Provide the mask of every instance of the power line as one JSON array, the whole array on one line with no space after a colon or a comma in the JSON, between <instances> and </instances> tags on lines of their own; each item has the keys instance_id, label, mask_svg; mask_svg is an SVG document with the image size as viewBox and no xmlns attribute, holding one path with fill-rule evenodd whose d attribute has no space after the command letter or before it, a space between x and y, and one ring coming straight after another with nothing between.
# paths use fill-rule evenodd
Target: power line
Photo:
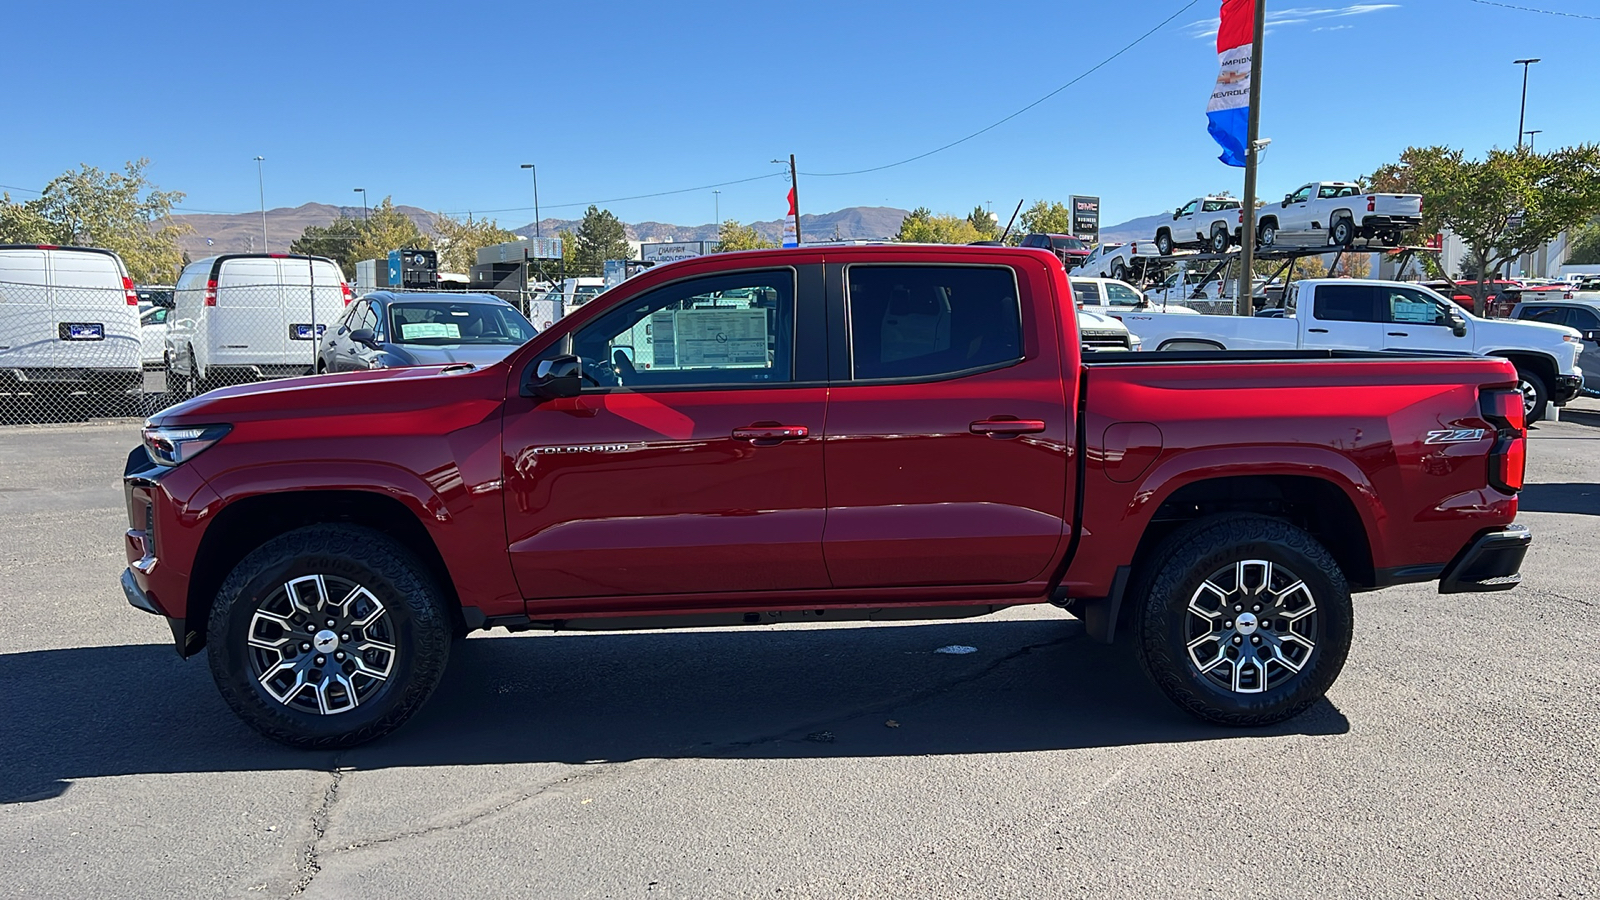
<instances>
[{"instance_id":1,"label":"power line","mask_svg":"<svg viewBox=\"0 0 1600 900\"><path fill-rule=\"evenodd\" d=\"M1050 99L1107 65L1163 28L1196 4L1199 0L1190 0L1180 8L1156 25L1093 66L1054 90L999 120L968 135L929 151L895 162L873 167L850 171L821 173L801 172L808 177L836 177L863 174L889 169L920 160L954 147L981 135L1017 117Z\"/></svg>"},{"instance_id":2,"label":"power line","mask_svg":"<svg viewBox=\"0 0 1600 900\"><path fill-rule=\"evenodd\" d=\"M602 204L622 202L700 191L763 180L782 176L787 177L787 173L774 172L755 176L694 187L656 192L631 196L575 203L551 204L542 204L541 209L568 208L598 206ZM491 213L524 212L534 208L529 206L494 209L477 209L448 212L444 214L454 216L468 212L475 213Z\"/></svg>"},{"instance_id":3,"label":"power line","mask_svg":"<svg viewBox=\"0 0 1600 900\"><path fill-rule=\"evenodd\" d=\"M1600 16L1556 11L1515 5L1489 0L1470 0L1472 2L1484 5L1519 11L1571 18L1600 21Z\"/></svg>"}]
</instances>

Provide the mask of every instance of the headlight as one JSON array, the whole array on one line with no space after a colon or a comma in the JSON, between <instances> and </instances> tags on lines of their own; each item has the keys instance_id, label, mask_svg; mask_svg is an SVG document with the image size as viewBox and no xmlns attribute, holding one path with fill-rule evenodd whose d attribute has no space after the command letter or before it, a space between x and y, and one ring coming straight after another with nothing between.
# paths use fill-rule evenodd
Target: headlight
<instances>
[{"instance_id":1,"label":"headlight","mask_svg":"<svg viewBox=\"0 0 1600 900\"><path fill-rule=\"evenodd\" d=\"M219 424L213 425L180 427L166 426L145 427L142 433L144 445L151 459L159 465L170 467L186 462L224 437L231 429L231 425Z\"/></svg>"}]
</instances>

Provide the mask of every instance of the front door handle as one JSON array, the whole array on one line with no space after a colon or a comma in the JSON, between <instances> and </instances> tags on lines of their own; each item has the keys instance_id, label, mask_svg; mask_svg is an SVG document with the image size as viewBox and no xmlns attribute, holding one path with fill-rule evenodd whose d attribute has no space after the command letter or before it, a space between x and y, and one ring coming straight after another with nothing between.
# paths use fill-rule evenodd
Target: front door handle
<instances>
[{"instance_id":1,"label":"front door handle","mask_svg":"<svg viewBox=\"0 0 1600 900\"><path fill-rule=\"evenodd\" d=\"M1386 336L1403 337L1409 336L1409 333L1405 332L1388 332Z\"/></svg>"},{"instance_id":2,"label":"front door handle","mask_svg":"<svg viewBox=\"0 0 1600 900\"><path fill-rule=\"evenodd\" d=\"M1328 333L1328 329L1322 328L1309 328L1307 332L1314 333Z\"/></svg>"},{"instance_id":3,"label":"front door handle","mask_svg":"<svg viewBox=\"0 0 1600 900\"><path fill-rule=\"evenodd\" d=\"M1045 431L1046 425L1042 420L1026 420L1010 418L991 418L972 422L969 427L970 433L987 435L991 437L1004 438L1024 434L1039 433Z\"/></svg>"},{"instance_id":4,"label":"front door handle","mask_svg":"<svg viewBox=\"0 0 1600 900\"><path fill-rule=\"evenodd\" d=\"M764 422L741 428L736 428L731 432L734 439L748 441L760 445L774 445L783 441L803 439L809 436L808 426L788 425Z\"/></svg>"}]
</instances>

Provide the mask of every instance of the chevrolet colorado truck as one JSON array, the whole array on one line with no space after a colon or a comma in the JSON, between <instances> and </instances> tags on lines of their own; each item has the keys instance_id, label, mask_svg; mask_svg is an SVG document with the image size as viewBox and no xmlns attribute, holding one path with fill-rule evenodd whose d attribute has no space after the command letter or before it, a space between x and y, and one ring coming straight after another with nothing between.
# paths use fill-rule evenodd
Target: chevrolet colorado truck
<instances>
[{"instance_id":1,"label":"chevrolet colorado truck","mask_svg":"<svg viewBox=\"0 0 1600 900\"><path fill-rule=\"evenodd\" d=\"M1109 643L1120 630L1161 692L1199 718L1243 727L1277 722L1304 711L1334 684L1355 633L1351 594L1405 582L1437 582L1442 593L1513 588L1530 534L1514 523L1526 443L1515 370L1508 360L1333 351L1083 354L1065 267L1050 251L988 247L854 246L715 254L657 267L602 294L496 364L403 368L317 376L214 390L151 417L125 465L127 600L166 619L181 657L208 648L208 665L227 704L264 736L299 747L345 747L386 734L409 718L437 686L456 639L475 629L615 629L968 617L1019 604L1055 603L1081 618L1088 637Z\"/></svg>"}]
</instances>

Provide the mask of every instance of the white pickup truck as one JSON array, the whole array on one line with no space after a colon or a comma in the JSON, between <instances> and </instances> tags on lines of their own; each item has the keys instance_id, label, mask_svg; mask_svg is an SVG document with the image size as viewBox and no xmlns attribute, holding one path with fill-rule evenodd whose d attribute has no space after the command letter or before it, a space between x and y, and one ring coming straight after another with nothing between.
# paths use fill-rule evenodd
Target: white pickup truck
<instances>
[{"instance_id":1,"label":"white pickup truck","mask_svg":"<svg viewBox=\"0 0 1600 900\"><path fill-rule=\"evenodd\" d=\"M1236 198L1221 196L1207 196L1194 199L1175 210L1171 221L1158 224L1154 238L1158 252L1162 255L1169 255L1177 248L1205 248L1218 253L1225 252L1237 240L1241 218L1241 202Z\"/></svg>"},{"instance_id":2,"label":"white pickup truck","mask_svg":"<svg viewBox=\"0 0 1600 900\"><path fill-rule=\"evenodd\" d=\"M1548 402L1563 405L1580 392L1583 374L1577 363L1583 340L1579 331L1562 326L1534 322L1480 319L1433 291L1414 283L1344 279L1301 280L1288 286L1283 307L1268 309L1252 317L1148 313L1122 319L1153 350L1197 350L1334 349L1454 352L1507 358L1516 365L1529 422L1543 417Z\"/></svg>"},{"instance_id":3,"label":"white pickup truck","mask_svg":"<svg viewBox=\"0 0 1600 900\"><path fill-rule=\"evenodd\" d=\"M1130 275L1142 274L1148 269L1159 254L1155 245L1149 241L1135 241L1126 243L1100 243L1079 266L1075 274L1128 281Z\"/></svg>"},{"instance_id":4,"label":"white pickup truck","mask_svg":"<svg viewBox=\"0 0 1600 900\"><path fill-rule=\"evenodd\" d=\"M1257 213L1257 236L1259 246L1270 246L1288 238L1293 242L1350 247L1358 237L1384 246L1399 246L1403 233L1421 225L1422 195L1365 192L1354 182L1321 181L1307 184L1285 196L1281 204L1263 206Z\"/></svg>"}]
</instances>

